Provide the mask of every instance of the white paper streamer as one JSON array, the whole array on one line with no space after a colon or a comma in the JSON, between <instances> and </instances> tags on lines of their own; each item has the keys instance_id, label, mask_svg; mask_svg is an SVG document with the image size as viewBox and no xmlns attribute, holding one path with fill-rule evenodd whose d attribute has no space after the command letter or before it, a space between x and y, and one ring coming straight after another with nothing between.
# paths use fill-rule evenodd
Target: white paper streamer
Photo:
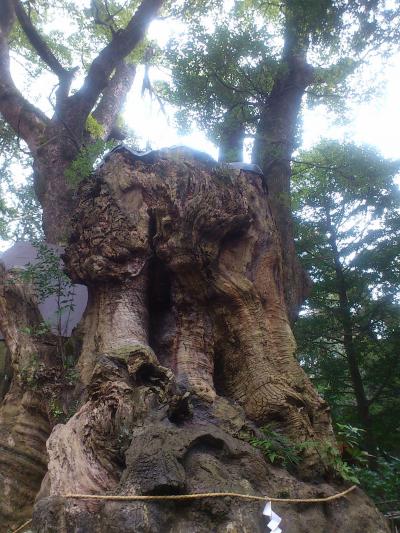
<instances>
[{"instance_id":1,"label":"white paper streamer","mask_svg":"<svg viewBox=\"0 0 400 533\"><path fill-rule=\"evenodd\" d=\"M282 533L282 531L280 527L279 529L279 525L281 521L282 520L280 516L275 513L272 509L271 502L269 501L266 505L263 511L263 515L270 518L270 520L266 526L270 529L271 533Z\"/></svg>"},{"instance_id":2,"label":"white paper streamer","mask_svg":"<svg viewBox=\"0 0 400 533\"><path fill-rule=\"evenodd\" d=\"M263 515L270 517L271 517L272 511L272 509L271 502L267 502L267 503L263 511Z\"/></svg>"}]
</instances>

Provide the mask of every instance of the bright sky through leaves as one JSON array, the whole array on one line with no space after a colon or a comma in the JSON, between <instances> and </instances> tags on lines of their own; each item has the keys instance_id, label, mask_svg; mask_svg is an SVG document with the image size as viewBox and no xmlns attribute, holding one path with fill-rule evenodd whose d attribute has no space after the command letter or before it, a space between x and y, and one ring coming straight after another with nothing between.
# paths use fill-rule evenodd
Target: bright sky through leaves
<instances>
[{"instance_id":1,"label":"bright sky through leaves","mask_svg":"<svg viewBox=\"0 0 400 533\"><path fill-rule=\"evenodd\" d=\"M396 54L388 63L385 59L374 58L372 67L365 67L365 77L376 71L382 80L381 92L368 102L362 103L354 103L351 108L352 115L344 126L336 125L334 117L328 117L326 110L323 106L305 111L303 122L303 146L308 149L323 137L369 144L376 146L386 158L400 158L400 143L398 139L398 126L400 122L400 54ZM141 79L137 76L135 85L129 96L126 106L125 119L145 144L149 141L151 146L155 148L176 144L186 144L195 148L206 151L217 158L217 150L201 131L194 130L190 136L180 137L175 129L172 113L167 117L162 113L156 101L151 102L148 94L143 100L140 95ZM154 21L150 29L149 36L164 45L170 36L175 33L170 21ZM152 81L166 78L167 73L154 67L150 73Z\"/></svg>"},{"instance_id":2,"label":"bright sky through leaves","mask_svg":"<svg viewBox=\"0 0 400 533\"><path fill-rule=\"evenodd\" d=\"M363 80L354 82L363 95L363 87L368 90L368 78L378 79L381 87L380 93L374 95L371 100L351 103L350 110L343 113L346 120L341 123L337 116L330 115L324 106L303 110L302 134L303 148L308 149L319 142L321 138L337 139L341 141L370 144L378 148L385 158L400 159L400 144L398 140L398 126L400 122L400 101L398 97L400 85L400 53L388 59L374 57L364 68ZM162 112L158 102L147 93L141 96L144 67L139 67L135 82L125 105L124 118L127 124L135 133L140 148L157 148L179 144L184 144L209 153L214 157L218 158L218 150L199 129L194 128L189 135L180 136L174 123L174 109L169 105L165 105L166 115ZM46 72L36 80L29 79L24 65L20 61L13 64L13 75L20 87L30 88L27 93L32 101L36 101L40 107L51 115L52 111L48 97L48 88L54 86L58 80L52 75ZM152 21L149 33L149 39L154 40L163 48L171 37L176 37L184 29L181 23L169 19ZM167 80L170 76L165 68L159 66L150 68L150 78L153 83L157 80ZM22 183L26 178L26 173L15 164L13 170L15 183ZM55 19L51 24L52 29L66 30L66 20ZM78 75L75 82L78 87L83 79ZM3 242L1 248L6 249L10 243ZM250 149L245 154L245 160L249 160Z\"/></svg>"},{"instance_id":3,"label":"bright sky through leaves","mask_svg":"<svg viewBox=\"0 0 400 533\"><path fill-rule=\"evenodd\" d=\"M322 138L330 138L374 145L381 151L384 157L393 158L400 158L400 144L398 140L398 126L400 122L400 52L389 60L378 58L371 59L371 66L364 67L364 82L368 89L368 77L379 77L381 84L381 92L370 101L351 105L351 113L344 126L335 124L336 117L329 117L324 106L304 111L303 120L303 147L309 149ZM159 104L147 94L142 98L141 93L143 67L138 69L135 82L126 102L124 117L127 123L136 133L142 149L149 145L154 149L181 143L207 152L217 158L218 153L217 148L208 140L203 132L194 128L189 136L179 136L174 125L173 109L166 105L167 117L161 112ZM148 37L163 47L171 37L175 37L184 28L180 23L169 19L152 21ZM47 98L47 89L49 85L55 85L56 79L49 74L45 74L35 83L28 82L32 99L37 100L43 110L51 112ZM162 67L151 67L150 72L151 81L168 79L168 72ZM13 74L18 84L24 85L25 74L23 65L14 62ZM51 29L66 30L66 21L53 20ZM78 75L75 82L78 87L82 80ZM41 87L45 87L46 91L41 91ZM250 157L245 153L245 160Z\"/></svg>"}]
</instances>

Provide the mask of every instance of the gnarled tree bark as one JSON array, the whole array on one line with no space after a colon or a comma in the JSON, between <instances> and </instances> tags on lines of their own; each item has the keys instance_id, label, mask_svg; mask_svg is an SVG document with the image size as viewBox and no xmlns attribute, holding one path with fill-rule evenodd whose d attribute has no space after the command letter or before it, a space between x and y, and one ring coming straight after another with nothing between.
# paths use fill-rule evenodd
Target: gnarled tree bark
<instances>
[{"instance_id":1,"label":"gnarled tree bark","mask_svg":"<svg viewBox=\"0 0 400 533\"><path fill-rule=\"evenodd\" d=\"M7 393L0 403L0 529L6 531L10 528L15 528L31 516L33 502L47 469L46 441L51 431L51 415L49 411L59 375L55 340L47 335L39 340L34 338L31 334L42 320L29 287L23 286L15 275L5 272L4 267L0 265L0 329L4 336L11 357L12 381Z\"/></svg>"},{"instance_id":2,"label":"gnarled tree bark","mask_svg":"<svg viewBox=\"0 0 400 533\"><path fill-rule=\"evenodd\" d=\"M32 528L37 531L134 532L259 532L266 530L260 504L228 499L207 499L187 503L89 502L65 498L67 493L112 494L173 494L229 491L272 496L315 497L332 494L344 486L333 479L318 453L310 446L296 472L273 466L248 441L248 435L260 435L258 427L273 421L296 442L310 441L333 442L329 410L295 360L293 339L285 305L280 241L260 174L218 166L214 161L189 150L170 149L139 158L122 147L110 155L94 176L84 181L78 189L70 243L65 252L65 262L72 279L88 285L89 303L83 326L83 344L78 365L82 382L76 389L81 407L66 423L56 425L47 441L48 468L34 507ZM336 503L300 508L290 504L278 506L285 532L347 530L351 532L386 531L383 519L359 489Z\"/></svg>"}]
</instances>

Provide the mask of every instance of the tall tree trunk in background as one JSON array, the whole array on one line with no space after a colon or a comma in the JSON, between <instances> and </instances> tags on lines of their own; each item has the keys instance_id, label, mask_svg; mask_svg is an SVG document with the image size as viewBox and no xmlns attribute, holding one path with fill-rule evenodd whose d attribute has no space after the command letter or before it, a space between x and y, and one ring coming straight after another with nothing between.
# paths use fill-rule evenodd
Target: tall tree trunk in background
<instances>
[{"instance_id":1,"label":"tall tree trunk in background","mask_svg":"<svg viewBox=\"0 0 400 533\"><path fill-rule=\"evenodd\" d=\"M89 287L89 303L82 329L82 346L77 367L80 378L73 394L64 400L77 408L69 420L55 426L47 441L48 467L34 506L32 527L36 532L87 532L262 532L266 526L261 504L235 499L207 499L185 503L109 502L66 498L68 493L105 494L181 494L200 492L231 492L308 497L330 495L340 489L315 448L306 446L301 464L292 473L267 463L261 452L248 443L250 435L262 437L258 426L273 422L296 443L313 440L325 443L333 440L328 408L318 395L293 356L294 344L284 300L281 245L260 174L218 167L213 160L188 150L166 150L140 158L122 148L111 154L97 172L78 187L72 228L64 259L71 277ZM294 505L277 506L285 532L318 531L386 531L383 519L358 489L334 504L334 512L315 504L302 511ZM17 319L14 313L4 324L14 356L16 383L20 383L21 355L34 350L42 357L41 346L29 347L26 339L18 337L12 345ZM7 497L7 514L0 515L4 527L17 525L11 513L15 501ZM26 466L10 452L15 479L24 478ZM23 381L26 413L33 409L29 381ZM52 369L50 362L36 371L35 380L41 384ZM35 401L46 407L46 398L58 393L37 389ZM6 487L11 468L2 474ZM19 493L19 509L25 497ZM27 349L17 351L19 342Z\"/></svg>"},{"instance_id":2,"label":"tall tree trunk in background","mask_svg":"<svg viewBox=\"0 0 400 533\"><path fill-rule=\"evenodd\" d=\"M219 156L218 158L219 162L241 162L243 159L244 139L245 135L245 129L243 121L240 121L234 110L230 110L225 113L224 121L221 126L221 131L219 141Z\"/></svg>"},{"instance_id":3,"label":"tall tree trunk in background","mask_svg":"<svg viewBox=\"0 0 400 533\"><path fill-rule=\"evenodd\" d=\"M253 162L259 165L263 171L270 196L270 204L281 238L284 262L285 298L290 319L295 320L307 293L309 282L297 258L294 243L294 239L290 192L291 160L296 144L297 129L302 99L306 89L313 79L313 69L307 62L308 36L302 36L302 29L288 14L286 24L285 45L283 50L280 70L262 109L257 129L253 152Z\"/></svg>"},{"instance_id":4,"label":"tall tree trunk in background","mask_svg":"<svg viewBox=\"0 0 400 533\"><path fill-rule=\"evenodd\" d=\"M371 455L376 453L372 432L370 408L370 403L367 397L358 362L357 350L354 341L353 323L347 291L348 290L337 246L337 236L331 220L330 212L331 206L327 206L325 211L327 224L327 231L330 235L329 240L334 260L337 289L337 293L339 298L339 319L342 325L343 331L343 345L347 360L349 373L355 397L359 419L365 431L364 439L363 440L367 450Z\"/></svg>"}]
</instances>

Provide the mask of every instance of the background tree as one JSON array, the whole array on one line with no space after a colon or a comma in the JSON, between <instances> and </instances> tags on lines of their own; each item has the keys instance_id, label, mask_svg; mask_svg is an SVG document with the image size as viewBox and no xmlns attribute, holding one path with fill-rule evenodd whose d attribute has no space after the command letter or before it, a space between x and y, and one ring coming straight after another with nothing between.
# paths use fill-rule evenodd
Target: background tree
<instances>
[{"instance_id":1,"label":"background tree","mask_svg":"<svg viewBox=\"0 0 400 533\"><path fill-rule=\"evenodd\" d=\"M313 280L313 287L302 316L295 328L300 359L323 395L331 404L335 421L362 427L365 431L364 444L370 453L376 455L378 446L385 451L398 453L400 435L398 425L400 404L398 400L400 359L399 300L400 277L399 189L394 179L399 169L399 162L384 160L374 149L325 141L309 152L298 154L301 162L294 166L293 187L297 220L298 248L304 265Z\"/></svg>"},{"instance_id":2,"label":"background tree","mask_svg":"<svg viewBox=\"0 0 400 533\"><path fill-rule=\"evenodd\" d=\"M1 145L0 168L0 237L5 240L33 240L42 236L41 219L41 211L34 190L32 176L32 162L30 156L21 148L19 140L9 125L0 119L0 141Z\"/></svg>"}]
</instances>

